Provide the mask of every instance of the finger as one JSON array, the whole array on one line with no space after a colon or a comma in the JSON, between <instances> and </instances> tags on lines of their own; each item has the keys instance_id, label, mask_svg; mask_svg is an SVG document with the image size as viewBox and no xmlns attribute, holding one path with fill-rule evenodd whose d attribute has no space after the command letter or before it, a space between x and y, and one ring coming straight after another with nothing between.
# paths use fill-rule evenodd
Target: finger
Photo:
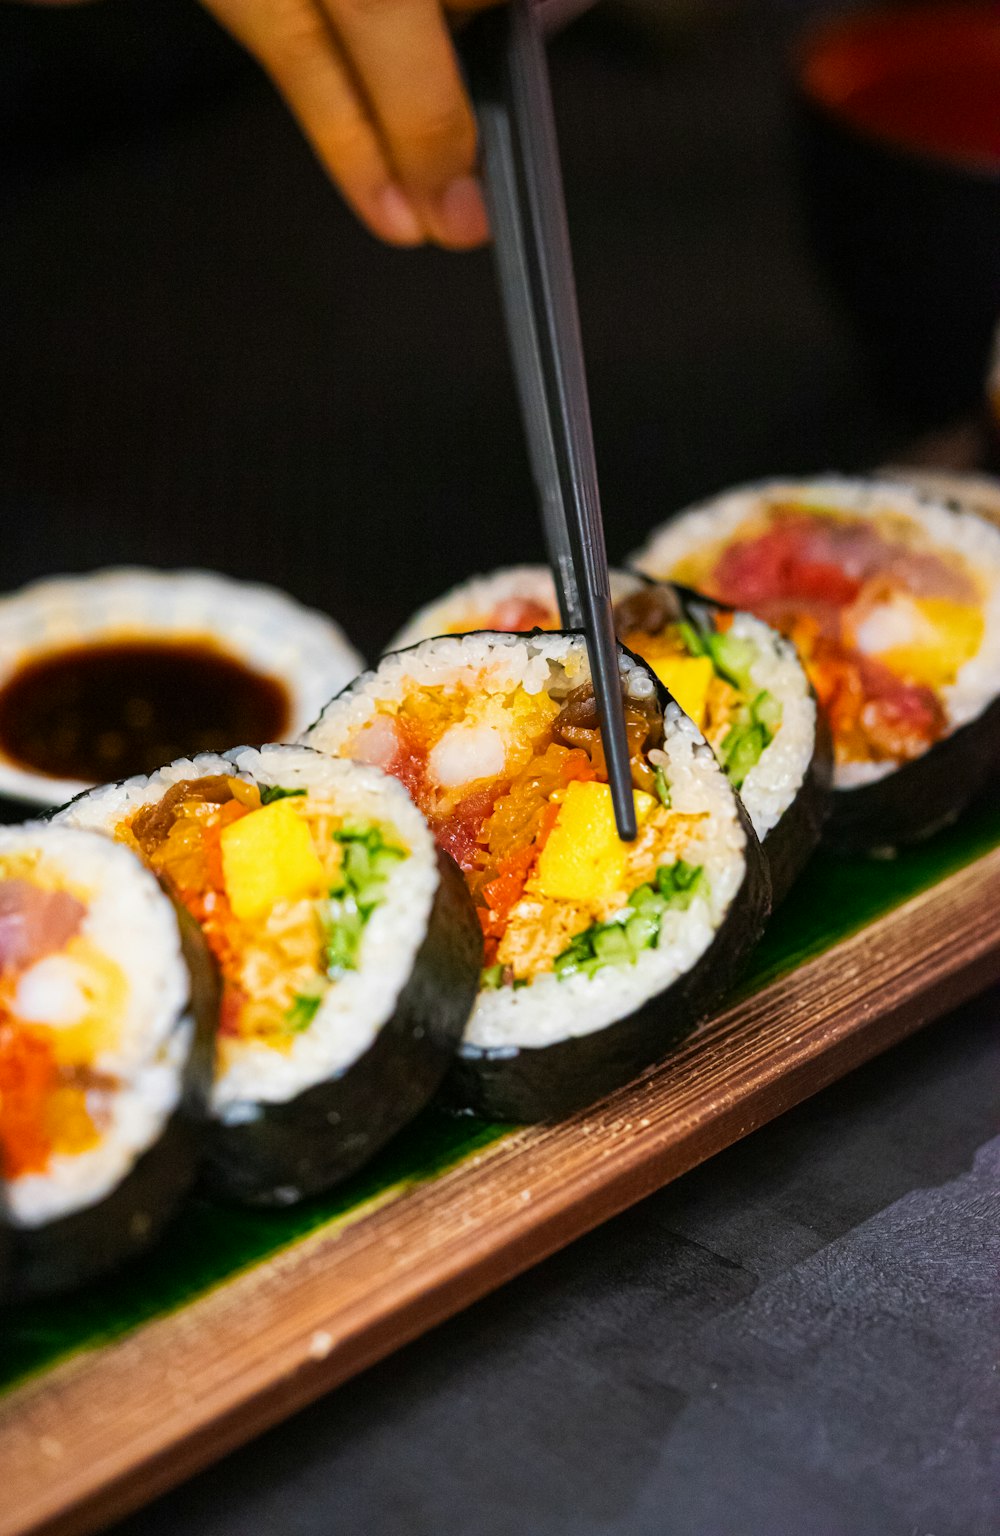
<instances>
[{"instance_id":1,"label":"finger","mask_svg":"<svg viewBox=\"0 0 1000 1536\"><path fill-rule=\"evenodd\" d=\"M365 92L392 163L431 236L441 244L461 248L480 244L489 236L486 214L476 174L476 128L445 18L438 0L324 0L325 7Z\"/></svg>"},{"instance_id":2,"label":"finger","mask_svg":"<svg viewBox=\"0 0 1000 1536\"><path fill-rule=\"evenodd\" d=\"M424 228L392 168L366 104L325 17L313 0L205 0L206 6L227 29L256 56L286 100L319 157L360 219L380 238L397 246L413 246L424 242Z\"/></svg>"}]
</instances>

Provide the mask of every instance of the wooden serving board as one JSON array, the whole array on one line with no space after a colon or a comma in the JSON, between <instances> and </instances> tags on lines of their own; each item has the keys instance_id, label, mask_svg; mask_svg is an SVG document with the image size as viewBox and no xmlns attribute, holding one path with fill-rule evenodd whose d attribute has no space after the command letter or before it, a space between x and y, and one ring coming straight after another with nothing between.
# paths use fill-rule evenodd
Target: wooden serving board
<instances>
[{"instance_id":1,"label":"wooden serving board","mask_svg":"<svg viewBox=\"0 0 1000 1536\"><path fill-rule=\"evenodd\" d=\"M0 1399L0 1536L89 1532L133 1509L820 1089L1000 977L1000 808L979 807L959 827L890 864L817 860L768 932L745 992L662 1064L590 1111L555 1125L512 1130L451 1121L412 1133L366 1178L306 1216L268 1218L194 1208L179 1221L173 1246L82 1297L9 1314L0 1362L9 1384ZM214 1268L204 1260L221 1228L227 1237Z\"/></svg>"}]
</instances>

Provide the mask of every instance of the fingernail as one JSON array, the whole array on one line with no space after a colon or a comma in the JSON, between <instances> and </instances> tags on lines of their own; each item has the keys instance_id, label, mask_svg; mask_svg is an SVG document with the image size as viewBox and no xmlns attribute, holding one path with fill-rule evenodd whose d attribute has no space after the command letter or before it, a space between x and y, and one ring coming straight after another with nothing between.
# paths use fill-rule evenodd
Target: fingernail
<instances>
[{"instance_id":1,"label":"fingernail","mask_svg":"<svg viewBox=\"0 0 1000 1536\"><path fill-rule=\"evenodd\" d=\"M425 237L423 228L409 200L399 187L389 184L381 190L376 199L376 206L380 231L386 238L400 245L412 246L423 243Z\"/></svg>"},{"instance_id":2,"label":"fingernail","mask_svg":"<svg viewBox=\"0 0 1000 1536\"><path fill-rule=\"evenodd\" d=\"M489 222L479 182L469 175L456 178L447 186L439 201L437 213L443 242L458 247L470 247L482 244L489 238Z\"/></svg>"}]
</instances>

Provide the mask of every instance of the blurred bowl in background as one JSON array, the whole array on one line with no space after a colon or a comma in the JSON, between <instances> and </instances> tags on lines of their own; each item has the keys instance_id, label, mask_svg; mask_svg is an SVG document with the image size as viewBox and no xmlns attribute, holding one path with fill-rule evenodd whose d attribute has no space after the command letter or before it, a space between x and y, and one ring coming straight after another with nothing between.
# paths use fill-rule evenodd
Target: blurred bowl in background
<instances>
[{"instance_id":1,"label":"blurred bowl in background","mask_svg":"<svg viewBox=\"0 0 1000 1536\"><path fill-rule=\"evenodd\" d=\"M924 4L852 13L814 27L802 41L793 61L802 179L808 221L817 252L854 316L873 363L918 428L930 428L980 406L993 330L1000 312L1000 5Z\"/></svg>"}]
</instances>

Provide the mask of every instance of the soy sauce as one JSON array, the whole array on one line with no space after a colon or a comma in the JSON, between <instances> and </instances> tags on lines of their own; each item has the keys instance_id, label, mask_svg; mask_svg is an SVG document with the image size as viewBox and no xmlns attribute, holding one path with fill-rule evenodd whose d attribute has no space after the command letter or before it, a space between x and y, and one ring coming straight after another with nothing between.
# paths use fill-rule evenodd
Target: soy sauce
<instances>
[{"instance_id":1,"label":"soy sauce","mask_svg":"<svg viewBox=\"0 0 1000 1536\"><path fill-rule=\"evenodd\" d=\"M19 765L49 776L100 783L154 770L180 756L278 740L288 733L291 703L285 686L204 641L149 640L91 644L47 652L24 664L0 690L0 752Z\"/></svg>"}]
</instances>

